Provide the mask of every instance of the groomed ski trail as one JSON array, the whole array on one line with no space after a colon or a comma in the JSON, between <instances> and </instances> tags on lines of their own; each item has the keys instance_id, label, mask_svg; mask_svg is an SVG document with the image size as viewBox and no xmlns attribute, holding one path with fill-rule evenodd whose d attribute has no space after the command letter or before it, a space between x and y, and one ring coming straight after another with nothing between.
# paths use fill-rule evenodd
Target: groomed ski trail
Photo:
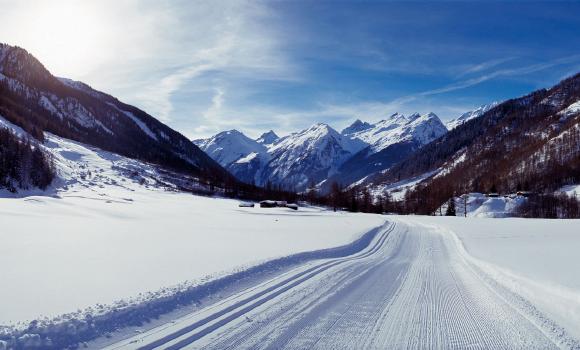
<instances>
[{"instance_id":1,"label":"groomed ski trail","mask_svg":"<svg viewBox=\"0 0 580 350\"><path fill-rule=\"evenodd\" d=\"M358 253L346 257L313 261L192 314L110 346L105 349L141 349L392 349L551 349L560 348L557 341L492 289L462 257L453 238L432 227L416 225L410 220L395 220L386 223L368 247Z\"/></svg>"}]
</instances>

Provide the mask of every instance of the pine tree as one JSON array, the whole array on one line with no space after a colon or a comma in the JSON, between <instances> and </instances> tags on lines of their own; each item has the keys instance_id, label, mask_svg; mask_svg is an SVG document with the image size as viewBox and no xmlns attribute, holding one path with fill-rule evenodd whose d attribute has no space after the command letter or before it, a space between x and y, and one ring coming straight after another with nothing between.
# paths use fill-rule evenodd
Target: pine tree
<instances>
[{"instance_id":1,"label":"pine tree","mask_svg":"<svg viewBox=\"0 0 580 350\"><path fill-rule=\"evenodd\" d=\"M448 201L448 203L446 213L445 215L448 216L456 216L455 198L453 197L451 197Z\"/></svg>"}]
</instances>

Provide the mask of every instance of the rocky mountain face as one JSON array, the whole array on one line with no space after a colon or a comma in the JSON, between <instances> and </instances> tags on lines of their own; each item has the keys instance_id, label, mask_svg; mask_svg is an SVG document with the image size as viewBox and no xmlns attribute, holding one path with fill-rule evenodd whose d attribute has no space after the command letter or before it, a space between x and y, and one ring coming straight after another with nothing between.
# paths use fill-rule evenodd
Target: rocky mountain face
<instances>
[{"instance_id":1,"label":"rocky mountain face","mask_svg":"<svg viewBox=\"0 0 580 350\"><path fill-rule=\"evenodd\" d=\"M22 48L0 44L0 116L17 125L39 140L43 140L43 133L48 132L62 137L81 142L129 157L152 163L173 170L208 180L220 182L233 180L230 174L185 137L138 108L124 103L109 95L95 90L83 83L55 77L35 58Z\"/></svg>"},{"instance_id":2,"label":"rocky mountain face","mask_svg":"<svg viewBox=\"0 0 580 350\"><path fill-rule=\"evenodd\" d=\"M328 125L320 123L298 132L280 138L271 131L253 141L238 131L223 132L205 140L194 140L195 144L242 181L264 186L269 184L302 191L314 184L324 191L328 190L331 183L335 181L343 185L349 185L375 172L386 169L423 145L445 134L447 130L444 125L434 113L424 115L414 114L408 117L398 114L373 124L358 120L340 133Z\"/></svg>"}]
</instances>

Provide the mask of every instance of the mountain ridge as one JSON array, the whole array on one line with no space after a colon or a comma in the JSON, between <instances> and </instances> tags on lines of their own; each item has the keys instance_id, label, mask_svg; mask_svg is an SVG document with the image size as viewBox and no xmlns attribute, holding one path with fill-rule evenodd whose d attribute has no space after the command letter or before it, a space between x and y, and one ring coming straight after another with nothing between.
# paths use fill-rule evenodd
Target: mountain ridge
<instances>
[{"instance_id":1,"label":"mountain ridge","mask_svg":"<svg viewBox=\"0 0 580 350\"><path fill-rule=\"evenodd\" d=\"M206 139L192 141L242 181L262 185L275 184L301 191L313 186L318 186L323 192L329 189L330 180L347 185L373 172L382 170L429 141L442 135L447 131L444 125L433 112L422 115L417 113L407 117L401 114L396 113L385 119L372 124L358 119L340 132L325 123L316 123L307 128L276 139L268 144L260 143L266 133L255 140L255 144L252 149L230 146L241 141L215 141L223 132ZM241 132L237 131L229 137L251 140ZM360 165L371 162L373 166ZM267 146L262 149L258 145Z\"/></svg>"},{"instance_id":2,"label":"mountain ridge","mask_svg":"<svg viewBox=\"0 0 580 350\"><path fill-rule=\"evenodd\" d=\"M9 121L21 127L32 135L41 140L45 131L62 137L81 142L128 157L153 163L170 169L216 182L235 181L231 175L184 136L138 108L124 103L111 95L92 89L89 85L64 78L55 77L33 56L24 49L0 43L0 114Z\"/></svg>"}]
</instances>

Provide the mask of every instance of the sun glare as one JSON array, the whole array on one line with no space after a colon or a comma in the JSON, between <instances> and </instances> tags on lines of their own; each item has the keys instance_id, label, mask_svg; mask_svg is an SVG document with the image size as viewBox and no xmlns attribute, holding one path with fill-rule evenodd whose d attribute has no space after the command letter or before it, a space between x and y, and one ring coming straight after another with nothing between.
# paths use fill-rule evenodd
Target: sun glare
<instances>
[{"instance_id":1,"label":"sun glare","mask_svg":"<svg viewBox=\"0 0 580 350\"><path fill-rule=\"evenodd\" d=\"M41 60L54 74L75 77L85 74L101 53L105 49L107 28L105 18L96 7L87 1L53 1L49 2L42 2L30 9L32 14L26 24L22 26L25 36L26 48Z\"/></svg>"}]
</instances>

